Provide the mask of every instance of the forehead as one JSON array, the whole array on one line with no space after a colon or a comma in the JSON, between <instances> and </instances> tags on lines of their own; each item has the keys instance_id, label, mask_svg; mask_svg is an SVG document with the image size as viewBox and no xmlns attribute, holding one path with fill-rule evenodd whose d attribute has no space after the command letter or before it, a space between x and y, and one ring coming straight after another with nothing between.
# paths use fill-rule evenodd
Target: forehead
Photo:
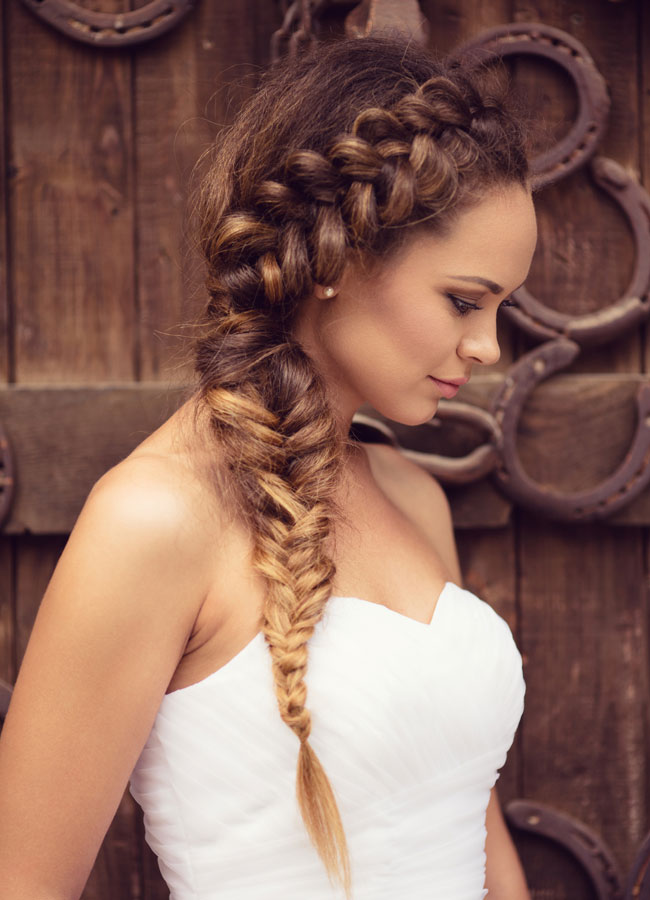
<instances>
[{"instance_id":1,"label":"forehead","mask_svg":"<svg viewBox=\"0 0 650 900\"><path fill-rule=\"evenodd\" d=\"M434 270L436 274L482 277L511 289L523 281L529 269L537 238L537 230L534 209L530 192L518 185L509 185L493 192L459 214L447 231L442 234L423 229L406 241L399 252L396 263L414 269L424 268Z\"/></svg>"}]
</instances>

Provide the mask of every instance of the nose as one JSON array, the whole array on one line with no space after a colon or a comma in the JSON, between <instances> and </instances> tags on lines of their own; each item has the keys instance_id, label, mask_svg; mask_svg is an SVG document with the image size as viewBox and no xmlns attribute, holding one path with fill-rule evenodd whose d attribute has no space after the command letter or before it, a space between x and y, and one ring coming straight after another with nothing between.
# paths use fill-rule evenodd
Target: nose
<instances>
[{"instance_id":1,"label":"nose","mask_svg":"<svg viewBox=\"0 0 650 900\"><path fill-rule=\"evenodd\" d=\"M500 358L500 349L497 336L496 317L472 323L473 327L464 334L460 342L458 349L459 356L466 360L484 365L494 365Z\"/></svg>"}]
</instances>

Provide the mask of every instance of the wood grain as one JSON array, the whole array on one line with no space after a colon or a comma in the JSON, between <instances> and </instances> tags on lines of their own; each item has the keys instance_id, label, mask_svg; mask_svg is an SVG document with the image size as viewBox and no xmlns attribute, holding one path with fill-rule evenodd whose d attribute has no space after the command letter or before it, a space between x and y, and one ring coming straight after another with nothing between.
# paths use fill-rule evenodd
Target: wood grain
<instances>
[{"instance_id":1,"label":"wood grain","mask_svg":"<svg viewBox=\"0 0 650 900\"><path fill-rule=\"evenodd\" d=\"M36 388L19 386L0 392L0 420L7 421L9 437L17 463L17 481L15 499L10 520L6 528L6 533L65 534L69 532L92 485L109 468L118 462L178 408L180 389L154 384L144 388L132 385L105 387Z\"/></svg>"},{"instance_id":2,"label":"wood grain","mask_svg":"<svg viewBox=\"0 0 650 900\"><path fill-rule=\"evenodd\" d=\"M600 525L575 527L538 521L522 512L521 547L521 645L527 659L527 716L521 744L525 760L523 789L526 797L552 804L595 828L612 848L621 866L627 867L649 824L646 802L647 762L645 723L647 712L647 609L641 536L638 531L617 531Z\"/></svg>"},{"instance_id":3,"label":"wood grain","mask_svg":"<svg viewBox=\"0 0 650 900\"><path fill-rule=\"evenodd\" d=\"M3 138L0 142L0 383L10 381L12 377L11 366L11 335L9 325L10 318L9 303L9 264L7 218L7 182L9 177L4 136L8 135L10 126L7 114L5 99L7 84L7 43L5 39L4 16L0 14L0 132Z\"/></svg>"},{"instance_id":4,"label":"wood grain","mask_svg":"<svg viewBox=\"0 0 650 900\"><path fill-rule=\"evenodd\" d=\"M608 306L622 295L629 282L634 259L634 250L629 228L617 205L595 186L586 171L581 170L536 194L540 239L526 287L548 305L563 311L581 314ZM636 136L639 132L637 67L638 63L637 33L639 4L581 0L569 6L561 0L523 1L516 4L515 21L536 21L565 31L584 44L609 87L612 101L607 130L597 153L611 157L631 172L638 172L639 152ZM516 64L516 80L528 102L528 107L554 135L568 130L576 105L567 78L552 64L522 61ZM636 371L639 365L641 349L639 332L593 351L583 351L572 367L574 371ZM521 349L528 347L528 341L522 341Z\"/></svg>"},{"instance_id":5,"label":"wood grain","mask_svg":"<svg viewBox=\"0 0 650 900\"><path fill-rule=\"evenodd\" d=\"M188 393L181 385L143 384L64 387L13 386L0 391L0 420L7 422L9 437L17 463L17 483L15 500L5 533L68 533L93 483L109 468L117 463L177 409ZM594 487L612 474L621 463L633 439L637 422L635 398L639 385L646 382L642 375L559 375L539 387L528 400L520 422L518 447L523 466L540 485L567 492ZM512 503L486 481L448 489L457 528L502 527L508 522ZM437 428L405 426L385 420L404 448L460 456L484 442L486 436L447 421ZM478 376L459 393L459 399L487 408L501 381L498 376ZM650 522L650 490L646 489L631 505L612 518L612 524L638 525Z\"/></svg>"},{"instance_id":6,"label":"wood grain","mask_svg":"<svg viewBox=\"0 0 650 900\"><path fill-rule=\"evenodd\" d=\"M2 54L0 113L7 141L0 143L0 383L17 379L18 386L0 391L0 416L18 450L19 490L9 531L0 543L0 677L13 681L43 591L79 509L93 482L177 408L189 370L186 359L187 326L202 302L200 265L192 254L187 209L193 162L249 93L267 56L270 33L279 23L279 4L262 0L234 4L201 2L179 28L151 44L129 52L97 51L59 36L14 0L7 0L0 22ZM450 492L466 584L506 617L523 652L528 691L525 718L499 784L503 800L522 795L549 802L584 820L610 842L624 868L650 822L647 557L648 491L608 524L566 526L517 510L488 481ZM642 1L576 0L457 0L453 3L421 0L430 24L430 45L443 53L491 26L511 21L541 21L568 31L585 44L611 87L612 111L602 150L634 173L650 172L650 14ZM617 468L635 429L634 393L650 360L641 330L610 346L581 354L573 369L538 388L528 401L517 440L525 467L541 483L572 490L596 483ZM528 286L550 305L581 312L606 306L626 285L634 259L629 233L617 207L596 191L585 173L539 195L540 241ZM167 900L156 862L143 844L142 819L129 796L125 795L84 894L84 900ZM519 62L512 69L534 117L546 121L538 140L555 140L575 115L575 98L554 66ZM537 900L591 897L582 875L556 850L525 839L520 843ZM529 343L505 324L499 373L475 379L458 397L486 406L510 361ZM465 452L481 437L465 429L445 427L437 437L409 431L410 446ZM83 0L103 11L128 7L126 0Z\"/></svg>"},{"instance_id":7,"label":"wood grain","mask_svg":"<svg viewBox=\"0 0 650 900\"><path fill-rule=\"evenodd\" d=\"M202 153L217 139L221 128L227 126L258 80L259 66L268 63L270 35L281 23L279 4L258 4L253 17L242 5L202 3L193 11L191 21L163 39L141 48L135 59L136 147L136 205L138 213L137 270L141 377L147 380L185 380L191 371L188 346L194 322L204 306L203 271L199 254L194 251L196 236L191 211L198 178L193 177L194 165Z\"/></svg>"},{"instance_id":8,"label":"wood grain","mask_svg":"<svg viewBox=\"0 0 650 900\"><path fill-rule=\"evenodd\" d=\"M10 202L12 214L9 239L13 273L13 302L16 378L17 382L81 382L100 379L129 380L133 375L134 314L132 173L129 161L132 146L131 71L128 57L112 52L105 53L65 38L35 17L17 0L11 0L6 9L11 45L9 76L9 104L12 112L10 158L15 174L11 184Z\"/></svg>"}]
</instances>

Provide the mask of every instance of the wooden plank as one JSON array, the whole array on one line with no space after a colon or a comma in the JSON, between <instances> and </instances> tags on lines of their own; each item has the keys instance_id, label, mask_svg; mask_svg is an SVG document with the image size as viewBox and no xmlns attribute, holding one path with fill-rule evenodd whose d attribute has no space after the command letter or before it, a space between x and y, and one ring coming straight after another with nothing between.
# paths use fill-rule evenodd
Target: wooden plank
<instances>
[{"instance_id":1,"label":"wooden plank","mask_svg":"<svg viewBox=\"0 0 650 900\"><path fill-rule=\"evenodd\" d=\"M9 129L5 98L7 86L7 46L5 40L4 17L0 8L0 48L2 49L0 61L0 225L0 383L12 380L11 363L12 338L9 325L10 320L8 283L9 277L8 238L7 225L7 182L9 175L6 156L6 139Z\"/></svg>"},{"instance_id":2,"label":"wooden plank","mask_svg":"<svg viewBox=\"0 0 650 900\"><path fill-rule=\"evenodd\" d=\"M648 748L643 725L647 700L647 614L642 543L639 530L618 531L608 525L576 526L548 522L525 512L519 513L521 640L527 663L527 716L522 738L524 796L557 806L594 828L611 846L624 872L648 825L645 792ZM538 197L541 243L528 286L549 302L578 313L603 307L617 297L627 284L634 254L625 222L614 204L599 197L584 173L565 180ZM638 166L637 5L576 2L569 7L558 0L517 4L517 20L534 19L568 31L584 43L610 86L612 105L609 128L600 150L634 172ZM562 458L565 472L550 458L558 449L557 436L567 428L568 407L558 423L547 408L545 429L537 406L537 434L529 436L544 452L526 459L533 475L561 484L593 483L589 460L602 451L602 471L619 461L634 429L632 381L625 390L584 397L584 411L576 410L574 450ZM636 372L640 363L640 338L639 331L609 346L581 354L573 371ZM561 883L564 876L542 845L531 851L528 864L536 873L535 893L548 898L592 896L571 882ZM608 432L606 403L626 408L615 441ZM557 105L557 88L540 77L539 83ZM540 393L531 400L526 414L534 415ZM526 435L522 432L522 455L526 455Z\"/></svg>"},{"instance_id":3,"label":"wooden plank","mask_svg":"<svg viewBox=\"0 0 650 900\"><path fill-rule=\"evenodd\" d=\"M8 422L8 435L16 461L17 479L15 501L6 531L10 533L69 533L89 489L101 474L125 456L176 409L180 401L180 390L157 385L140 388L134 384L115 387L79 387L38 389L18 386L0 392L0 420Z\"/></svg>"},{"instance_id":4,"label":"wooden plank","mask_svg":"<svg viewBox=\"0 0 650 900\"><path fill-rule=\"evenodd\" d=\"M538 193L536 198L540 238L527 287L549 306L578 314L594 311L609 305L622 295L630 279L634 258L634 250L627 224L616 204L596 188L585 171L581 171ZM638 152L637 15L635 4L575 2L569 6L562 0L525 0L516 5L515 21L533 21L564 30L584 44L609 87L612 103L608 129L597 153L613 158L631 172L638 172L639 158ZM569 80L554 65L523 61L517 64L517 83L530 99L529 106L553 134L568 130L576 106ZM583 351L573 367L573 371L635 371L639 368L641 348L639 332L634 332L615 343L590 351ZM555 113L548 117L549 110L565 111L561 118Z\"/></svg>"},{"instance_id":5,"label":"wooden plank","mask_svg":"<svg viewBox=\"0 0 650 900\"><path fill-rule=\"evenodd\" d=\"M226 4L200 3L183 26L162 39L141 48L135 60L136 144L138 232L137 257L138 306L140 310L141 378L148 380L186 380L191 370L182 338L190 337L193 329L182 327L197 318L204 301L201 261L193 251L194 237L186 209L193 167L200 155L217 137L220 127L229 123L258 80L259 66L267 63L271 34L281 25L280 4Z\"/></svg>"},{"instance_id":6,"label":"wooden plank","mask_svg":"<svg viewBox=\"0 0 650 900\"><path fill-rule=\"evenodd\" d=\"M92 484L172 414L188 394L183 387L145 383L119 386L59 387L14 386L0 390L0 420L7 422L18 473L15 500L6 533L68 533ZM595 486L617 469L631 444L636 426L635 395L639 385L647 382L644 375L560 375L539 387L530 397L522 416L518 446L524 468L539 482L567 492ZM458 527L503 527L509 519L511 503L486 483L449 488ZM414 428L387 421L404 448L462 456L486 438L463 426L446 423L438 430L424 425ZM459 398L486 409L500 382L499 376L478 376L459 393ZM612 524L650 523L650 490L646 490L631 506L612 519Z\"/></svg>"},{"instance_id":7,"label":"wooden plank","mask_svg":"<svg viewBox=\"0 0 650 900\"><path fill-rule=\"evenodd\" d=\"M647 711L647 609L642 542L639 531L620 531L601 525L577 527L543 522L524 513L521 534L521 644L527 660L527 717L522 739L525 762L523 788L525 797L549 803L587 823L608 842L624 872L649 825L646 799L647 771L647 739L644 734Z\"/></svg>"},{"instance_id":8,"label":"wooden plank","mask_svg":"<svg viewBox=\"0 0 650 900\"><path fill-rule=\"evenodd\" d=\"M5 140L9 126L5 102L7 58L4 25L4 16L0 9L0 46L2 50L0 61L0 127L1 131L0 144L0 383L6 383L12 379L11 362L11 343L8 281L9 277L9 267L7 237L7 182L8 174L5 150ZM14 637L14 604L13 579L14 541L7 538L0 540L0 678L12 684L15 678Z\"/></svg>"},{"instance_id":9,"label":"wooden plank","mask_svg":"<svg viewBox=\"0 0 650 900\"><path fill-rule=\"evenodd\" d=\"M640 145L640 178L646 190L650 190L650 29L650 11L648 4L638 1L638 30L640 45L640 114L641 118L640 129L641 140ZM646 325L645 334L644 359L646 372L650 364L650 341L648 337L648 329Z\"/></svg>"},{"instance_id":10,"label":"wooden plank","mask_svg":"<svg viewBox=\"0 0 650 900\"><path fill-rule=\"evenodd\" d=\"M11 50L9 57L9 105L12 113L10 159L15 174L10 187L11 223L9 242L14 276L13 287L16 352L16 380L20 382L130 379L133 374L133 325L134 317L132 176L129 155L132 142L129 56L101 51L63 37L15 1L6 7ZM109 0L101 6L109 12Z\"/></svg>"}]
</instances>

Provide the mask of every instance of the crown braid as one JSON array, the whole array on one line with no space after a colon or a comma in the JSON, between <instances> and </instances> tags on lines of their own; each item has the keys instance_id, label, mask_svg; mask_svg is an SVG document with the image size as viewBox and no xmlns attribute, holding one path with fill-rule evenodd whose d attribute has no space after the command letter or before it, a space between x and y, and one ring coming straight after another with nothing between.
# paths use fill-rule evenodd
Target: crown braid
<instances>
[{"instance_id":1,"label":"crown braid","mask_svg":"<svg viewBox=\"0 0 650 900\"><path fill-rule=\"evenodd\" d=\"M253 566L267 584L261 626L268 645L280 715L299 740L297 797L306 828L328 871L350 893L350 871L344 830L331 786L309 743L311 724L305 679L309 640L324 612L336 568L325 548L339 512L335 501L344 448L321 376L290 330L300 301L312 293L315 285L335 284L342 275L351 250L376 256L397 247L410 227L423 223L442 231L458 211L503 182L526 183L527 167L521 128L516 118L468 72L435 62L423 49L396 39L373 37L330 43L270 74L218 147L199 199L201 245L207 261L208 302L205 334L196 343L196 368L200 378L200 398L209 410L211 425L239 502L238 509L254 540Z\"/></svg>"}]
</instances>

